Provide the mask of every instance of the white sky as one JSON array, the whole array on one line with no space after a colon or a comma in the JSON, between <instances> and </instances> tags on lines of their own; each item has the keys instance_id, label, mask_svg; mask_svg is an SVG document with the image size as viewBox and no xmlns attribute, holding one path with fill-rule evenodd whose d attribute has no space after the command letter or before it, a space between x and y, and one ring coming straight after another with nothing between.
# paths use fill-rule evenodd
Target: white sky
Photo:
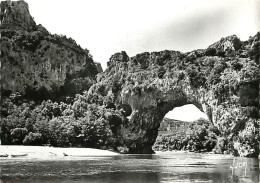
<instances>
[{"instance_id":1,"label":"white sky","mask_svg":"<svg viewBox=\"0 0 260 183\"><path fill-rule=\"evenodd\" d=\"M254 35L260 30L260 0L24 0L29 4L30 12L37 24L41 24L52 33L61 34L71 37L77 41L83 48L87 48L93 56L94 60L101 63L103 69L106 68L106 64L112 54L124 50L131 56L145 51L176 50L185 52L200 48L205 48L209 45L229 35L235 34L243 40L245 40ZM179 119L178 115L184 120L192 120L204 116L189 105L182 110L166 116L169 117ZM189 116L186 115L188 110Z\"/></svg>"},{"instance_id":2,"label":"white sky","mask_svg":"<svg viewBox=\"0 0 260 183\"><path fill-rule=\"evenodd\" d=\"M190 122L196 120L200 118L208 119L207 115L199 110L197 107L192 104L188 104L181 107L177 107L173 109L174 110L168 112L165 116L167 118L179 120L185 121L189 121Z\"/></svg>"},{"instance_id":3,"label":"white sky","mask_svg":"<svg viewBox=\"0 0 260 183\"><path fill-rule=\"evenodd\" d=\"M95 60L101 63L103 68L106 68L106 64L112 54L123 50L127 52L129 56L146 51L158 51L167 49L171 50L186 51L190 51L194 49L204 48L223 37L230 35L235 34L243 40L247 39L251 35L255 35L260 28L259 22L260 18L260 0L25 0L29 5L30 11L37 24L41 24L48 29L51 33L62 34L73 38L84 48L89 49Z\"/></svg>"}]
</instances>

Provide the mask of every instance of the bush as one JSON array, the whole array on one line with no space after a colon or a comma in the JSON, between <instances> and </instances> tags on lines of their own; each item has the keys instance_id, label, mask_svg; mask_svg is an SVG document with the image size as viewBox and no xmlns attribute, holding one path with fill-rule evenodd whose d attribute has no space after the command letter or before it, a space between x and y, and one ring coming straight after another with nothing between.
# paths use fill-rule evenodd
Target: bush
<instances>
[{"instance_id":1,"label":"bush","mask_svg":"<svg viewBox=\"0 0 260 183\"><path fill-rule=\"evenodd\" d=\"M35 133L31 132L24 138L23 143L23 144L28 145L42 145L42 134L40 133Z\"/></svg>"},{"instance_id":2,"label":"bush","mask_svg":"<svg viewBox=\"0 0 260 183\"><path fill-rule=\"evenodd\" d=\"M235 61L231 62L232 68L237 71L239 71L243 68L243 64L238 62L236 59Z\"/></svg>"},{"instance_id":3,"label":"bush","mask_svg":"<svg viewBox=\"0 0 260 183\"><path fill-rule=\"evenodd\" d=\"M180 72L178 75L178 81L179 81L185 78L185 76L184 72Z\"/></svg>"},{"instance_id":4,"label":"bush","mask_svg":"<svg viewBox=\"0 0 260 183\"><path fill-rule=\"evenodd\" d=\"M200 86L204 86L206 80L202 72L200 72L195 68L188 68L187 71L191 85L196 88L198 88Z\"/></svg>"},{"instance_id":5,"label":"bush","mask_svg":"<svg viewBox=\"0 0 260 183\"><path fill-rule=\"evenodd\" d=\"M166 64L167 62L167 61L171 60L171 51L167 50L166 50L162 52L159 52L157 56L155 61L158 65L162 66Z\"/></svg>"},{"instance_id":6,"label":"bush","mask_svg":"<svg viewBox=\"0 0 260 183\"><path fill-rule=\"evenodd\" d=\"M207 56L216 56L217 54L217 52L215 48L207 48L205 54Z\"/></svg>"},{"instance_id":7,"label":"bush","mask_svg":"<svg viewBox=\"0 0 260 183\"><path fill-rule=\"evenodd\" d=\"M162 67L160 67L158 71L158 76L160 79L163 78L163 77L166 72L164 68Z\"/></svg>"},{"instance_id":8,"label":"bush","mask_svg":"<svg viewBox=\"0 0 260 183\"><path fill-rule=\"evenodd\" d=\"M22 144L23 141L25 136L27 135L28 131L26 128L14 128L16 129L12 129L11 132L11 136L13 140L13 143L16 144Z\"/></svg>"}]
</instances>

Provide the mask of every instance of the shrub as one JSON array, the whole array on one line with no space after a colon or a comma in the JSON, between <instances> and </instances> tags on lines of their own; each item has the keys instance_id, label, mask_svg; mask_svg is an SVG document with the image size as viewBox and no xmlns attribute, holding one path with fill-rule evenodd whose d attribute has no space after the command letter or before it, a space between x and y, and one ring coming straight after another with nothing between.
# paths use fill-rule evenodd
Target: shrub
<instances>
[{"instance_id":1,"label":"shrub","mask_svg":"<svg viewBox=\"0 0 260 183\"><path fill-rule=\"evenodd\" d=\"M163 77L166 72L164 68L162 67L160 67L158 71L158 76L160 79L163 78Z\"/></svg>"},{"instance_id":2,"label":"shrub","mask_svg":"<svg viewBox=\"0 0 260 183\"><path fill-rule=\"evenodd\" d=\"M25 136L27 135L28 131L26 128L14 128L16 129L12 129L11 132L11 136L13 140L13 143L16 144L22 144L23 141Z\"/></svg>"},{"instance_id":3,"label":"shrub","mask_svg":"<svg viewBox=\"0 0 260 183\"><path fill-rule=\"evenodd\" d=\"M217 52L215 48L207 48L205 54L207 56L216 56Z\"/></svg>"},{"instance_id":4,"label":"shrub","mask_svg":"<svg viewBox=\"0 0 260 183\"><path fill-rule=\"evenodd\" d=\"M195 68L188 68L187 71L191 85L196 88L200 87L198 86L202 86L204 85L206 80L202 72L200 72Z\"/></svg>"},{"instance_id":5,"label":"shrub","mask_svg":"<svg viewBox=\"0 0 260 183\"><path fill-rule=\"evenodd\" d=\"M42 134L40 133L35 133L31 132L24 138L23 143L23 144L28 145L42 145Z\"/></svg>"},{"instance_id":6,"label":"shrub","mask_svg":"<svg viewBox=\"0 0 260 183\"><path fill-rule=\"evenodd\" d=\"M235 61L231 62L232 68L237 71L239 71L243 68L243 64L238 62L237 60L233 60Z\"/></svg>"},{"instance_id":7,"label":"shrub","mask_svg":"<svg viewBox=\"0 0 260 183\"><path fill-rule=\"evenodd\" d=\"M184 79L185 76L184 72L180 72L178 75L178 79L180 82L180 80Z\"/></svg>"},{"instance_id":8,"label":"shrub","mask_svg":"<svg viewBox=\"0 0 260 183\"><path fill-rule=\"evenodd\" d=\"M167 50L163 51L161 54L160 52L156 59L156 63L161 66L163 66L167 61L171 59L171 52Z\"/></svg>"}]
</instances>

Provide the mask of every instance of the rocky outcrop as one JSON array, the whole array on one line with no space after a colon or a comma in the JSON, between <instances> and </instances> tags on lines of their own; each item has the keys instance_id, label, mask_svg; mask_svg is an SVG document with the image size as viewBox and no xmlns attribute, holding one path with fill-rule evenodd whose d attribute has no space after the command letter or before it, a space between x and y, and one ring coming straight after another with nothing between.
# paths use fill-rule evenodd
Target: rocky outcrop
<instances>
[{"instance_id":1,"label":"rocky outcrop","mask_svg":"<svg viewBox=\"0 0 260 183\"><path fill-rule=\"evenodd\" d=\"M31 31L37 30L37 28L36 24L31 16L29 12L28 4L26 2L22 1L1 1L1 28L8 29L22 30Z\"/></svg>"},{"instance_id":2,"label":"rocky outcrop","mask_svg":"<svg viewBox=\"0 0 260 183\"><path fill-rule=\"evenodd\" d=\"M114 108L122 114L116 118L111 118L110 122L113 127L113 131L118 140L120 152L135 153L153 153L151 148L155 141L158 133L158 129L162 120L166 113L174 108L187 104L193 104L206 113L212 123L219 131L222 137L226 139L229 144L228 146L234 148L233 142L239 143L246 148L251 150L251 155L255 153L258 148L257 143L259 121L257 116L258 112L259 72L258 68L259 44L259 33L245 42L240 41L236 36L229 36L210 46L205 50L197 50L187 53L183 53L176 51L165 51L139 54L133 57L129 57L125 52L117 53L111 57L106 71L98 76L98 82L90 88L87 99L91 102L106 100L103 104L108 108Z\"/></svg>"},{"instance_id":3,"label":"rocky outcrop","mask_svg":"<svg viewBox=\"0 0 260 183\"><path fill-rule=\"evenodd\" d=\"M8 95L12 92L20 92L24 97L39 100L50 98L55 100L59 98L76 94L88 89L95 81L95 75L99 72L88 50L82 48L72 39L65 36L52 35L42 26L36 24L29 13L28 4L23 1L1 1L1 8L1 73L2 85L1 94L4 95Z\"/></svg>"},{"instance_id":4,"label":"rocky outcrop","mask_svg":"<svg viewBox=\"0 0 260 183\"><path fill-rule=\"evenodd\" d=\"M103 70L101 64L99 62L95 62L95 67L96 65L97 70L99 73L103 72Z\"/></svg>"}]
</instances>

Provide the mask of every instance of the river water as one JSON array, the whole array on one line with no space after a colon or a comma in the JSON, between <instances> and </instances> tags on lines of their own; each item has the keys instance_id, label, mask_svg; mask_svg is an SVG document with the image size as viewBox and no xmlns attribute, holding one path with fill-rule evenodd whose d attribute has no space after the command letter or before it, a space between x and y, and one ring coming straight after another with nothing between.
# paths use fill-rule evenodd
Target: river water
<instances>
[{"instance_id":1,"label":"river water","mask_svg":"<svg viewBox=\"0 0 260 183\"><path fill-rule=\"evenodd\" d=\"M9 159L0 159L0 183L18 183L23 182L35 183L39 182L58 183L79 183L83 182L100 183L153 183L161 182L165 183L184 182L214 182L219 183L225 182L229 183L234 182L248 182L259 183L259 166L258 159L233 157L228 155L222 155L204 154L177 152L168 152L152 155L123 155L103 157L69 157L55 158L46 160L34 159Z\"/></svg>"}]
</instances>

